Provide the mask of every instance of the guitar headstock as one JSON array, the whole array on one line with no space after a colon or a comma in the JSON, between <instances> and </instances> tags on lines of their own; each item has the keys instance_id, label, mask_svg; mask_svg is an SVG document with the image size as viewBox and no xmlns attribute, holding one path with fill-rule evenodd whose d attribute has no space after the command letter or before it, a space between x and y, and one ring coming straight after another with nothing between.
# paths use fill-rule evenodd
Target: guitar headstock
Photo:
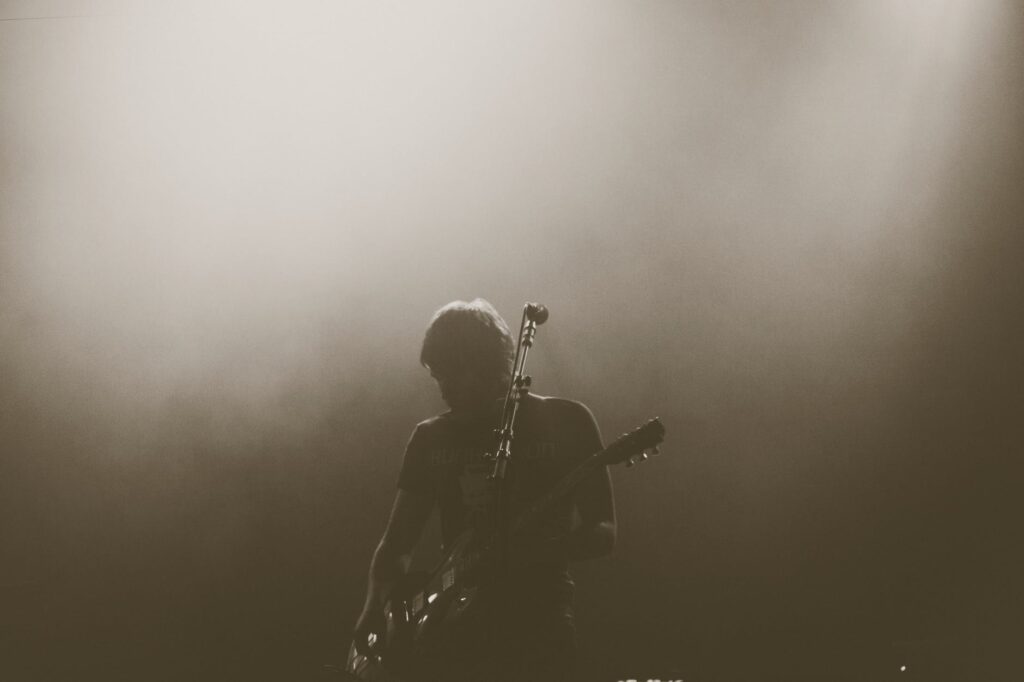
<instances>
[{"instance_id":1,"label":"guitar headstock","mask_svg":"<svg viewBox=\"0 0 1024 682\"><path fill-rule=\"evenodd\" d=\"M646 459L652 454L658 454L658 445L664 440L665 428L657 417L630 432L621 436L597 456L602 464L609 465L625 462L627 467L631 467L637 463Z\"/></svg>"}]
</instances>

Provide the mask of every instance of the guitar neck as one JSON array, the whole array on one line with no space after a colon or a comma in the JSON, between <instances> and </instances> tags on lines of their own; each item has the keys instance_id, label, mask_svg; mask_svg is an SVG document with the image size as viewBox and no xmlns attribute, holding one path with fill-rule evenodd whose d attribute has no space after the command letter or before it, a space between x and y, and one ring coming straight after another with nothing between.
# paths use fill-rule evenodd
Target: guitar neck
<instances>
[{"instance_id":1,"label":"guitar neck","mask_svg":"<svg viewBox=\"0 0 1024 682\"><path fill-rule=\"evenodd\" d=\"M509 528L510 532L514 534L523 530L548 513L554 505L564 497L571 493L579 483L593 473L600 465L599 461L601 452L591 456L556 483L556 485L534 502L514 519Z\"/></svg>"}]
</instances>

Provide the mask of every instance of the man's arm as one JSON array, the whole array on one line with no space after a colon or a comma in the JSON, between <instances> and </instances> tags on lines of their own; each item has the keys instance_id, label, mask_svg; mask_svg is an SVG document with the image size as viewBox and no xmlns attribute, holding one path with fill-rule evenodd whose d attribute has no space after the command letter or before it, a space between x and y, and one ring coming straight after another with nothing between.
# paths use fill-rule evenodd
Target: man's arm
<instances>
[{"instance_id":1,"label":"man's arm","mask_svg":"<svg viewBox=\"0 0 1024 682\"><path fill-rule=\"evenodd\" d=\"M355 626L355 640L359 649L365 644L367 634L371 632L381 632L383 628L383 617L382 608L396 582L408 569L412 554L424 526L432 511L433 499L427 495L399 489L383 536L375 551L370 565L367 595L363 610Z\"/></svg>"},{"instance_id":2,"label":"man's arm","mask_svg":"<svg viewBox=\"0 0 1024 682\"><path fill-rule=\"evenodd\" d=\"M581 523L565 537L565 548L568 558L574 562L608 555L613 549L616 538L616 522L611 479L608 468L604 467L600 472L596 472L581 482L576 489L574 499ZM591 411L579 403L577 433L584 453L590 455L602 449L600 430Z\"/></svg>"},{"instance_id":3,"label":"man's arm","mask_svg":"<svg viewBox=\"0 0 1024 682\"><path fill-rule=\"evenodd\" d=\"M565 545L568 558L573 561L595 558L610 554L614 546L617 532L611 478L606 466L600 473L596 473L580 483L576 491L575 500L581 523L566 537Z\"/></svg>"}]
</instances>

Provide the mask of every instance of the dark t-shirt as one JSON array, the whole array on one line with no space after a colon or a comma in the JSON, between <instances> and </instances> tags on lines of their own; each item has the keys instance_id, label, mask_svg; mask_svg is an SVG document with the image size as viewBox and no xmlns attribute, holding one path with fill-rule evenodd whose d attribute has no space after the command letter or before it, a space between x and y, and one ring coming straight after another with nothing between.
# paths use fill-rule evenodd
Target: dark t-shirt
<instances>
[{"instance_id":1,"label":"dark t-shirt","mask_svg":"<svg viewBox=\"0 0 1024 682\"><path fill-rule=\"evenodd\" d=\"M408 444L398 484L398 488L432 497L439 507L443 541L447 546L467 528L478 528L487 522L492 493L487 477L493 465L483 457L494 450L501 405L498 401L493 411L481 416L462 416L450 411L418 424ZM602 449L599 431L591 412L581 403L559 398L528 395L521 406L517 418L507 479L510 517L514 519L528 504L546 492L588 456ZM572 605L573 587L566 560L537 556L513 556L513 576L539 604L564 610ZM565 534L572 528L574 507L571 496L554 509L548 517L529 532L540 537L552 537Z\"/></svg>"}]
</instances>

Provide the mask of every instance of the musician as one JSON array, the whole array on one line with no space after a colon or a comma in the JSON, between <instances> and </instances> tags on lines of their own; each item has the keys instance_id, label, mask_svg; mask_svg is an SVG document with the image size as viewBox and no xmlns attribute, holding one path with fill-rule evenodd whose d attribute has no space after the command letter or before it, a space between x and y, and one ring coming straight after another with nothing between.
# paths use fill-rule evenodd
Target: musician
<instances>
[{"instance_id":1,"label":"musician","mask_svg":"<svg viewBox=\"0 0 1024 682\"><path fill-rule=\"evenodd\" d=\"M422 530L435 505L439 507L442 537L446 547L467 528L482 528L489 522L493 488L487 477L493 466L483 455L494 450L495 435L514 362L515 340L506 323L488 301L477 299L470 302L455 301L437 310L426 331L419 359L432 375L449 410L417 425L408 443L389 521L371 562L366 602L355 628L355 642L365 642L366 633L383 631L382 607L391 586L406 570ZM479 682L494 680L567 680L573 677L575 642L573 611L574 586L567 563L610 554L617 533L610 477L606 468L583 481L540 525L514 538L508 552L509 579L501 583L500 594L486 595L488 585L482 585L478 620L458 648L444 652L445 670L424 671L425 678ZM591 412L581 402L527 394L518 413L507 480L510 517L548 490L583 459L602 449L600 434Z\"/></svg>"}]
</instances>

